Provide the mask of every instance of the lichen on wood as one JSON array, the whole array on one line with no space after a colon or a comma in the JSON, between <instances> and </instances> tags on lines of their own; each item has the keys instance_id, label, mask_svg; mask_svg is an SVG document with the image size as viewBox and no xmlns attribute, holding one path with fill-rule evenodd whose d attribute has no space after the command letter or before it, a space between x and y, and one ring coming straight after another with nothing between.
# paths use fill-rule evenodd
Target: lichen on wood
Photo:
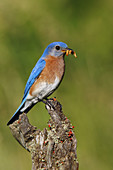
<instances>
[{"instance_id":1,"label":"lichen on wood","mask_svg":"<svg viewBox=\"0 0 113 170\"><path fill-rule=\"evenodd\" d=\"M63 113L61 104L56 100L52 99L50 99L46 101L46 108L50 116L50 120L48 122L49 131L45 127L43 131L42 131L31 125L29 122L27 115L24 113L19 116L19 120L16 120L13 124L9 125L11 131L16 140L27 150L31 153L32 165L32 170L38 170L45 169L50 170L48 169L54 170L58 170L56 169L63 170L78 170L78 164L76 151L77 143L75 135L73 131L73 127L70 122Z\"/></svg>"}]
</instances>

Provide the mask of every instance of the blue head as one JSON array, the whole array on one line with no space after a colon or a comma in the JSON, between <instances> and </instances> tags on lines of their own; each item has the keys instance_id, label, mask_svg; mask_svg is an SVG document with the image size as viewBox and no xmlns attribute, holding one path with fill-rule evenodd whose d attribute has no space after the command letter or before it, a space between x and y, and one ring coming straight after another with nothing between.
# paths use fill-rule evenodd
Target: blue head
<instances>
[{"instance_id":1,"label":"blue head","mask_svg":"<svg viewBox=\"0 0 113 170\"><path fill-rule=\"evenodd\" d=\"M67 49L67 44L66 44L62 42L54 42L50 44L49 44L45 50L43 54L43 57L47 56L45 55L50 55L56 57L61 56L64 52L65 49Z\"/></svg>"},{"instance_id":2,"label":"blue head","mask_svg":"<svg viewBox=\"0 0 113 170\"><path fill-rule=\"evenodd\" d=\"M67 44L66 44L62 42L54 42L50 44L49 44L45 50L42 56L42 58L44 58L48 55L55 56L53 57L58 57L62 55L74 54L75 58L76 56L76 54L72 49L68 48Z\"/></svg>"}]
</instances>

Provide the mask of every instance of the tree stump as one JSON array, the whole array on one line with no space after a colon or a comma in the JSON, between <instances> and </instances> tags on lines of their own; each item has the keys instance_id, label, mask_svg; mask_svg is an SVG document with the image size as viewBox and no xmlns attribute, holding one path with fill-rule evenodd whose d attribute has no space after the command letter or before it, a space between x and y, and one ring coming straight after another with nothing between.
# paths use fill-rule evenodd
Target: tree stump
<instances>
[{"instance_id":1,"label":"tree stump","mask_svg":"<svg viewBox=\"0 0 113 170\"><path fill-rule=\"evenodd\" d=\"M49 129L48 131L46 128L43 131L39 130L35 127L30 124L27 115L24 113L19 116L19 120L16 120L13 124L9 125L11 131L16 140L27 150L31 153L32 163L32 170L39 170L43 169L48 170L78 170L78 164L76 151L77 143L73 130L74 127L71 125L70 120L66 118L62 111L62 107L60 103L57 100L53 99L49 99L46 103L46 108L50 116L50 119L48 123Z\"/></svg>"}]
</instances>

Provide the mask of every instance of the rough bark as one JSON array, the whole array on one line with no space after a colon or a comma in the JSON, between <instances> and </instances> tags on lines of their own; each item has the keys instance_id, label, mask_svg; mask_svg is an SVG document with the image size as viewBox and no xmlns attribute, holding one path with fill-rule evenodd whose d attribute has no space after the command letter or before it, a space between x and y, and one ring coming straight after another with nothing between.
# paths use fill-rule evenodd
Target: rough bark
<instances>
[{"instance_id":1,"label":"rough bark","mask_svg":"<svg viewBox=\"0 0 113 170\"><path fill-rule=\"evenodd\" d=\"M55 170L59 169L60 170L78 170L78 165L76 150L77 145L76 138L74 134L73 129L74 128L71 124L69 119L66 118L62 111L62 107L60 103L56 100L50 99L46 101L46 108L50 116L50 119L48 123L49 129L48 131L46 128L43 131L39 130L35 127L30 124L27 115L24 113L19 116L19 119L9 126L12 133L16 140L27 150L31 153L32 163L32 170L42 169Z\"/></svg>"}]
</instances>

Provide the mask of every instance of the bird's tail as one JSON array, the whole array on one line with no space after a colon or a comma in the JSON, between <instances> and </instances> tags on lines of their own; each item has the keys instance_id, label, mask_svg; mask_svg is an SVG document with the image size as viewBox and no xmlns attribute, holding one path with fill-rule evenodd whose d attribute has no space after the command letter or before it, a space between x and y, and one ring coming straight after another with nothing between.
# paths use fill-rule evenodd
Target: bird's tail
<instances>
[{"instance_id":1,"label":"bird's tail","mask_svg":"<svg viewBox=\"0 0 113 170\"><path fill-rule=\"evenodd\" d=\"M19 115L23 113L24 112L20 110L24 107L25 101L25 99L24 99L21 104L16 111L12 117L7 124L8 125L10 125L11 124L19 118Z\"/></svg>"}]
</instances>

